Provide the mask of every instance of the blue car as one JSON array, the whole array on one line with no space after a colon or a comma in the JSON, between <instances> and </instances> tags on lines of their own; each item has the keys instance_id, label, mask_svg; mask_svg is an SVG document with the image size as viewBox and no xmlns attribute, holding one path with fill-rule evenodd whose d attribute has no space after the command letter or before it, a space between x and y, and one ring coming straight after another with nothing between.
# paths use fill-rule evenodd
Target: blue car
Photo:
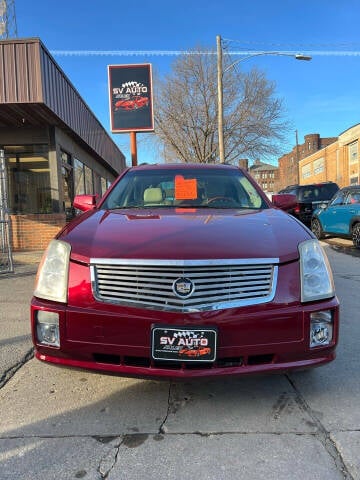
<instances>
[{"instance_id":1,"label":"blue car","mask_svg":"<svg viewBox=\"0 0 360 480\"><path fill-rule=\"evenodd\" d=\"M324 238L327 235L329 235L352 239L354 246L360 249L360 185L345 187L338 191L334 196L328 205L324 205L314 211L311 222L311 229L318 239Z\"/></svg>"}]
</instances>

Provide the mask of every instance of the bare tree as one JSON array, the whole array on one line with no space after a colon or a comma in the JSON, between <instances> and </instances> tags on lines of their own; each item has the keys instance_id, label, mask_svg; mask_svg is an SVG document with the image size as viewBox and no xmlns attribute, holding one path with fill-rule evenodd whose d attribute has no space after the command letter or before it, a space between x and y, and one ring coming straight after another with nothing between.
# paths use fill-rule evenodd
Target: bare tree
<instances>
[{"instance_id":1,"label":"bare tree","mask_svg":"<svg viewBox=\"0 0 360 480\"><path fill-rule=\"evenodd\" d=\"M170 73L165 78L156 80L155 99L155 120L157 137L163 144L166 161L173 161L207 163L218 163L217 100L217 73L216 56L212 54L203 54L194 52L177 58ZM288 124L283 120L283 108L282 101L275 97L275 85L267 80L265 74L254 68L248 73L243 73L237 69L225 67L231 63L229 56L224 56L223 92L224 114L224 137L226 162L233 163L244 157L251 159L269 157L278 153Z\"/></svg>"}]
</instances>

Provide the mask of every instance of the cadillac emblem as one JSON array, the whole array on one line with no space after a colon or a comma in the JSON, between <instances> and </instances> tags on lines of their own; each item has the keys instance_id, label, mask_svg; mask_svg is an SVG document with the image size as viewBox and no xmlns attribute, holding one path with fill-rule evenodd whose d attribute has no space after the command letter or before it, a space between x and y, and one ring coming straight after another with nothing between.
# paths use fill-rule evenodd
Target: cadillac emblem
<instances>
[{"instance_id":1,"label":"cadillac emblem","mask_svg":"<svg viewBox=\"0 0 360 480\"><path fill-rule=\"evenodd\" d=\"M177 279L176 279L173 284L172 288L175 295L180 298L185 299L191 296L194 291L195 287L193 283L189 278L182 277Z\"/></svg>"}]
</instances>

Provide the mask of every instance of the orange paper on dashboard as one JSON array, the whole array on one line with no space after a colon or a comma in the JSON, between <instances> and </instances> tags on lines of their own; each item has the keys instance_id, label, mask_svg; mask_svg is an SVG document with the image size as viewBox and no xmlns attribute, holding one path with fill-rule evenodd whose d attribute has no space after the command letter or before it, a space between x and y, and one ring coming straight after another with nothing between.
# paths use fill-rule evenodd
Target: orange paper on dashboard
<instances>
[{"instance_id":1,"label":"orange paper on dashboard","mask_svg":"<svg viewBox=\"0 0 360 480\"><path fill-rule=\"evenodd\" d=\"M184 179L184 177L180 175L175 175L175 200L188 200L197 198L197 179Z\"/></svg>"}]
</instances>

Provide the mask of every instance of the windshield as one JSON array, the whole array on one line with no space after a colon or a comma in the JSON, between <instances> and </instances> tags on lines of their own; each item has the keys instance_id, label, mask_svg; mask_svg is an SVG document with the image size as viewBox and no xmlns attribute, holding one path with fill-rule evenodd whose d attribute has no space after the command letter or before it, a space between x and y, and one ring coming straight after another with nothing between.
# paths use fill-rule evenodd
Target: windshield
<instances>
[{"instance_id":1,"label":"windshield","mask_svg":"<svg viewBox=\"0 0 360 480\"><path fill-rule=\"evenodd\" d=\"M267 205L254 186L240 170L228 169L188 169L157 169L151 170L131 170L116 184L101 207L105 209L138 208L161 208L165 207L204 208L256 209L267 208Z\"/></svg>"},{"instance_id":2,"label":"windshield","mask_svg":"<svg viewBox=\"0 0 360 480\"><path fill-rule=\"evenodd\" d=\"M321 185L305 187L301 188L299 195L299 201L327 201L331 199L333 195L337 192L338 188L337 184L329 184L325 185Z\"/></svg>"}]
</instances>

